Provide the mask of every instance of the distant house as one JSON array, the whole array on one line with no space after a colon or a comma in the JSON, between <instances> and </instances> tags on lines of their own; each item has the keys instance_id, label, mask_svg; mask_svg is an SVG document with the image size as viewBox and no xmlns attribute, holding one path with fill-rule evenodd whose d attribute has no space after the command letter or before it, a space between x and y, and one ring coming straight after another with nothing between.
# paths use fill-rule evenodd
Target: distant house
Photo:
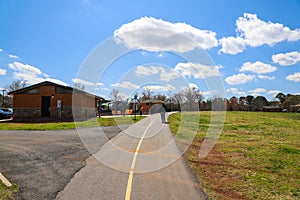
<instances>
[{"instance_id":1,"label":"distant house","mask_svg":"<svg viewBox=\"0 0 300 200\"><path fill-rule=\"evenodd\" d=\"M282 108L278 106L263 106L263 111L266 112L281 112L282 110Z\"/></svg>"},{"instance_id":2,"label":"distant house","mask_svg":"<svg viewBox=\"0 0 300 200\"><path fill-rule=\"evenodd\" d=\"M34 85L10 92L8 94L13 96L13 120L41 119L58 120L56 119L66 120L73 119L74 112L76 112L76 118L86 118L95 117L99 107L100 103L105 101L105 99L88 93L84 91L80 90L67 86L60 85L49 81L45 81Z\"/></svg>"},{"instance_id":3,"label":"distant house","mask_svg":"<svg viewBox=\"0 0 300 200\"><path fill-rule=\"evenodd\" d=\"M140 109L143 114L149 114L152 106L155 105L162 105L164 102L160 100L150 99L142 101L140 103Z\"/></svg>"}]
</instances>

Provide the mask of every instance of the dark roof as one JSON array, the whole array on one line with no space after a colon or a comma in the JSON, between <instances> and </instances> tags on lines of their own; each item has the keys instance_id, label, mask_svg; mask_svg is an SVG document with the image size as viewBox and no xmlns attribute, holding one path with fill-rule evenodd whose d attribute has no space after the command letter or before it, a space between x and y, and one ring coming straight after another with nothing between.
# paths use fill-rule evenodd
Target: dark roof
<instances>
[{"instance_id":1,"label":"dark roof","mask_svg":"<svg viewBox=\"0 0 300 200\"><path fill-rule=\"evenodd\" d=\"M105 99L99 96L94 95L86 92L82 90L68 86L64 86L59 84L48 81L44 81L30 86L19 89L14 91L8 92L8 95L11 95L23 93L34 88L36 88L42 86L56 86L72 91L74 93L81 93L90 96L94 96L100 98L104 101L105 101Z\"/></svg>"}]
</instances>

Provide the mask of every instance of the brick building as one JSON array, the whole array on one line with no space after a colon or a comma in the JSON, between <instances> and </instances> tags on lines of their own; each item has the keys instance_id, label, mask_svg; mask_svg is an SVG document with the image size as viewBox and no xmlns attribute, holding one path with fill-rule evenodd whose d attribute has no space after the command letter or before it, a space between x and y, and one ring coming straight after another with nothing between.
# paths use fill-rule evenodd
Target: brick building
<instances>
[{"instance_id":1,"label":"brick building","mask_svg":"<svg viewBox=\"0 0 300 200\"><path fill-rule=\"evenodd\" d=\"M49 81L45 81L37 84L14 91L8 93L9 95L13 95L13 119L16 120L37 119L56 120L68 120L73 119L73 115L75 112L76 118L86 118L95 117L97 113L98 109L99 102L105 101L105 99L71 87L67 86L60 85Z\"/></svg>"}]
</instances>

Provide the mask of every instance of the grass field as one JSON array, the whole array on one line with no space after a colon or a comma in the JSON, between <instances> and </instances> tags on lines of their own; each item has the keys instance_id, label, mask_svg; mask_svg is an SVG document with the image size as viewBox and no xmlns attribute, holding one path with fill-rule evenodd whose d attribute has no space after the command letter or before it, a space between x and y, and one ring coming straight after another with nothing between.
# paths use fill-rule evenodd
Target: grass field
<instances>
[{"instance_id":1,"label":"grass field","mask_svg":"<svg viewBox=\"0 0 300 200\"><path fill-rule=\"evenodd\" d=\"M204 138L210 122L210 112L200 112L200 119L197 134L192 144L185 153L185 156L191 165L205 190L212 199L300 199L300 113L280 113L246 112L227 112L224 126L222 134L214 148L207 157L200 159L198 155L200 147ZM169 116L170 127L175 135L181 122L181 113L177 113ZM190 119L198 117L199 113L188 113ZM191 126L183 127L188 135Z\"/></svg>"},{"instance_id":2,"label":"grass field","mask_svg":"<svg viewBox=\"0 0 300 200\"><path fill-rule=\"evenodd\" d=\"M98 125L103 126L112 126L128 124L132 124L144 118L143 116L136 116L136 121L135 119L134 121L132 116L128 116L124 117L119 117L103 118L99 118L95 119L79 122L61 122L39 123L25 123L5 122L1 122L0 125L0 130L58 130L73 129L78 128L93 127Z\"/></svg>"}]
</instances>

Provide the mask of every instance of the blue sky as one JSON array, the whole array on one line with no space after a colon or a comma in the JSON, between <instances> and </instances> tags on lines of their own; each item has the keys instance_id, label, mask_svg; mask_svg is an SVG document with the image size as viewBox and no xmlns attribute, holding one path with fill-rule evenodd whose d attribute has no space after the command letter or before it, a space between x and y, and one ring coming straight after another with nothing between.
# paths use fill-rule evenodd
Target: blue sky
<instances>
[{"instance_id":1,"label":"blue sky","mask_svg":"<svg viewBox=\"0 0 300 200\"><path fill-rule=\"evenodd\" d=\"M271 100L279 92L295 94L300 94L300 1L294 0L281 1L257 0L204 1L198 0L186 2L168 1L101 1L91 0L47 1L20 1L3 1L0 4L0 87L3 88L16 79L22 79L31 84L42 81L48 80L72 86L76 82L83 84L92 92L108 98L112 88L118 88L126 97L146 86L158 93L176 92L186 86L197 86L207 98L211 95L217 95L207 83L207 79L217 77L215 71L219 71L226 96L263 95ZM105 67L105 72L95 80L79 79L78 72L93 50L107 39L111 39L130 49L130 53L112 61L110 65ZM211 62L195 62L184 59L177 54L193 52L198 45L206 52ZM191 38L195 43L189 43L184 37Z\"/></svg>"}]
</instances>

